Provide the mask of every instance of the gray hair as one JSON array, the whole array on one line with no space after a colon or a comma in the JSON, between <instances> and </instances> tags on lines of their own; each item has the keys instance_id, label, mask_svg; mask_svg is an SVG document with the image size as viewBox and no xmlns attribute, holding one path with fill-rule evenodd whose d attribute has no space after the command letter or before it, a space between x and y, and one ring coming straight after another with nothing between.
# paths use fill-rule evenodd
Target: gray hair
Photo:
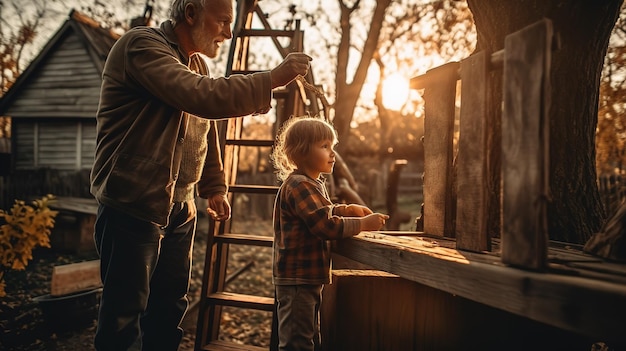
<instances>
[{"instance_id":1,"label":"gray hair","mask_svg":"<svg viewBox=\"0 0 626 351\"><path fill-rule=\"evenodd\" d=\"M184 21L185 13L185 7L189 4L193 4L198 10L204 8L207 0L173 0L170 9L170 18L174 27L178 23Z\"/></svg>"}]
</instances>

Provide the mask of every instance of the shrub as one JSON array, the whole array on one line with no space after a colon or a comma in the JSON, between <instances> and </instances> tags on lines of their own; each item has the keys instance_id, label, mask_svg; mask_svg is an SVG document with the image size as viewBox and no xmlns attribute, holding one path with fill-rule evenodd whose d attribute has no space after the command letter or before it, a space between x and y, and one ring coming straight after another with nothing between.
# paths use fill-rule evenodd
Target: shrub
<instances>
[{"instance_id":1,"label":"shrub","mask_svg":"<svg viewBox=\"0 0 626 351\"><path fill-rule=\"evenodd\" d=\"M24 201L16 200L12 208L8 211L0 210L0 297L6 296L5 273L11 270L24 270L32 258L33 249L38 246L50 248L50 242L49 237L51 230L54 226L54 219L58 212L50 209L49 206L54 200L54 196L46 194L43 198L33 201L32 205L27 205Z\"/></svg>"}]
</instances>

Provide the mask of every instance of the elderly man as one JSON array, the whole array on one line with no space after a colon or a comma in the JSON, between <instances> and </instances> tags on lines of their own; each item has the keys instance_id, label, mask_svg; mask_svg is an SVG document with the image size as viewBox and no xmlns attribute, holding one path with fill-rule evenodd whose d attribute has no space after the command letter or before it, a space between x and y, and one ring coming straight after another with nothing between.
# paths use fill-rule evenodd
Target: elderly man
<instances>
[{"instance_id":1,"label":"elderly man","mask_svg":"<svg viewBox=\"0 0 626 351\"><path fill-rule=\"evenodd\" d=\"M126 350L140 343L143 350L177 350L183 333L180 324L188 305L187 294L191 269L191 255L196 225L196 209L194 201L196 194L208 200L208 213L216 220L228 220L230 212L216 130L215 120L269 111L272 88L287 84L297 76L307 74L311 58L304 53L291 53L274 70L247 75L234 75L228 78L211 78L202 56L215 57L224 41L232 38L233 9L231 0L173 0L170 18L158 28L138 27L129 31L119 39L110 52L104 69L99 108L97 114L97 144L94 165L91 174L91 190L99 204L94 237L100 258L103 287L95 344L97 350Z\"/></svg>"}]
</instances>

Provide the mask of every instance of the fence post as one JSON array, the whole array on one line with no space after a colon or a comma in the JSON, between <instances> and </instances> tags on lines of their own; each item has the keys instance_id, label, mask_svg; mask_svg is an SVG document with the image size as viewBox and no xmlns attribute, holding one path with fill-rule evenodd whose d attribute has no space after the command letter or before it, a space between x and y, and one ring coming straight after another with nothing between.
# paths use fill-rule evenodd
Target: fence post
<instances>
[{"instance_id":1,"label":"fence post","mask_svg":"<svg viewBox=\"0 0 626 351\"><path fill-rule=\"evenodd\" d=\"M487 112L487 83L490 56L488 52L482 51L470 56L461 62L461 90L462 102L460 112L460 130L457 160L457 182L456 243L457 249L476 251L491 251L491 238L488 231L489 209L489 197L490 161L489 156L494 157L494 153L490 151L493 146L488 143L489 136L495 134L495 123L491 121Z\"/></svg>"},{"instance_id":2,"label":"fence post","mask_svg":"<svg viewBox=\"0 0 626 351\"><path fill-rule=\"evenodd\" d=\"M549 144L550 68L553 30L551 20L545 19L505 37L505 54L503 87L504 109L502 117L502 133L503 155L502 159L503 183L502 262L519 267L541 270L547 266L548 227L547 214L547 204L549 196Z\"/></svg>"},{"instance_id":3,"label":"fence post","mask_svg":"<svg viewBox=\"0 0 626 351\"><path fill-rule=\"evenodd\" d=\"M456 199L454 188L453 150L454 123L456 107L456 89L458 78L459 62L452 62L430 70L425 75L426 81L422 87L414 87L418 89L424 88L425 113L424 126L424 184L423 188L424 204L424 232L428 234L451 237L455 235L454 221L455 217Z\"/></svg>"}]
</instances>

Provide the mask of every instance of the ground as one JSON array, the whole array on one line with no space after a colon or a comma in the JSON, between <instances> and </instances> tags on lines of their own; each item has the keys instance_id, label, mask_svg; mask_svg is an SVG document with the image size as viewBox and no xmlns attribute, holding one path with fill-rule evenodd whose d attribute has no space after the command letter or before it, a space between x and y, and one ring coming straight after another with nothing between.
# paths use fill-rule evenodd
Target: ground
<instances>
[{"instance_id":1,"label":"ground","mask_svg":"<svg viewBox=\"0 0 626 351\"><path fill-rule=\"evenodd\" d=\"M33 298L49 294L51 274L54 266L88 260L97 259L96 252L78 253L59 252L53 248L38 248L25 271L7 273L6 279L8 296L0 299L0 350L29 351L93 351L93 339L95 331L95 310L87 311L88 319L74 328L68 320L53 323L51 329L40 306ZM231 244L228 272L230 279L226 291L273 297L273 288L271 281L271 248L245 247ZM271 327L267 312L259 312L229 308L225 307L220 332L220 338L254 346L268 346ZM191 305L198 301L202 285L202 276L206 251L207 219L203 217L199 222L199 227L194 248L194 265L190 290ZM233 220L232 232L262 235L271 235L271 215L255 218L256 213L247 213L247 218ZM194 349L196 323L193 307L184 322L185 334L179 351L189 351ZM400 196L399 208L412 214L410 218L415 218L419 213L419 208L413 199L408 200ZM414 224L412 220L401 226L400 230L411 230ZM255 207L264 208L271 205L263 203ZM380 206L372 209L383 212L386 210ZM70 330L58 330L60 326Z\"/></svg>"},{"instance_id":2,"label":"ground","mask_svg":"<svg viewBox=\"0 0 626 351\"><path fill-rule=\"evenodd\" d=\"M59 253L52 249L38 248L25 271L11 272L6 276L7 288L7 296L0 299L0 349L19 351L86 351L93 350L93 339L95 331L95 306L91 305L83 313L87 318L74 324L67 320L57 321L50 325L40 305L34 298L48 294L50 289L50 278L54 266L94 259L98 259L95 252L85 253ZM271 282L267 279L271 256L268 250L251 250L232 246L229 267L229 275L240 269L242 273L231 279L228 290L271 296L272 291ZM242 343L264 346L269 339L270 325L249 311L226 310L222 327L221 338L227 338ZM194 266L190 291L190 299L192 304L198 300L202 286L202 277L206 247L206 233L201 224L194 247ZM189 351L194 349L196 324L192 310L184 324L185 334L179 351ZM238 226L248 228L252 232L269 234L269 223L255 220L239 221Z\"/></svg>"}]
</instances>

